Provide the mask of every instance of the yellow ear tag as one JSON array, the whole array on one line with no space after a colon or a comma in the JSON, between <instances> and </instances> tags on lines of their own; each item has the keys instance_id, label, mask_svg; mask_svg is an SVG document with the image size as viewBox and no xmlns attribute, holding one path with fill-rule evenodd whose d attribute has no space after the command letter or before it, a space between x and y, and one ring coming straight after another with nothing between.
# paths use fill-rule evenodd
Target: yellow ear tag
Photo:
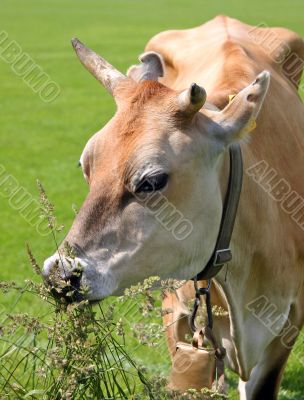
<instances>
[{"instance_id":1,"label":"yellow ear tag","mask_svg":"<svg viewBox=\"0 0 304 400\"><path fill-rule=\"evenodd\" d=\"M228 96L229 100L229 104L231 102L236 95L237 94L232 94Z\"/></svg>"},{"instance_id":2,"label":"yellow ear tag","mask_svg":"<svg viewBox=\"0 0 304 400\"><path fill-rule=\"evenodd\" d=\"M248 127L248 133L252 131L257 127L256 121L257 120L253 119L249 122Z\"/></svg>"}]
</instances>

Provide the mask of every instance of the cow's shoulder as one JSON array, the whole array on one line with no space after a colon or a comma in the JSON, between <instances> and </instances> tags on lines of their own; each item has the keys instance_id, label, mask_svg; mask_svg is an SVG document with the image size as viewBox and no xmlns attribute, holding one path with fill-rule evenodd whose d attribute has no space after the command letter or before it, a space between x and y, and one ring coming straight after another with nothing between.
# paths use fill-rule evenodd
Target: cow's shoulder
<instances>
[{"instance_id":1,"label":"cow's shoulder","mask_svg":"<svg viewBox=\"0 0 304 400\"><path fill-rule=\"evenodd\" d=\"M166 68L164 84L178 88L183 87L183 84L188 84L186 76L190 79L195 79L208 89L213 86L227 58L231 60L230 65L244 65L244 57L246 53L242 45L242 39L247 37L250 26L243 23L235 19L220 15L209 21L197 27L183 30L171 30L162 32L151 38L146 47L146 51L155 51L162 55Z\"/></svg>"},{"instance_id":2,"label":"cow's shoulder","mask_svg":"<svg viewBox=\"0 0 304 400\"><path fill-rule=\"evenodd\" d=\"M288 29L276 27L272 28L264 25L266 24L261 24L260 26L254 27L249 31L248 35L251 41L256 44L263 53L264 60L286 78L288 78L294 86L298 87L301 77L304 65L304 41L298 34Z\"/></svg>"},{"instance_id":3,"label":"cow's shoulder","mask_svg":"<svg viewBox=\"0 0 304 400\"><path fill-rule=\"evenodd\" d=\"M264 23L254 26L243 23L235 19L220 15L209 21L195 28L182 30L171 30L162 32L153 37L146 46L147 51L156 51L163 56L166 68L166 84L174 85L181 74L190 73L195 74L196 70L205 71L211 70L216 72L217 63L222 69L223 65L233 69L237 65L238 76L244 75L239 70L243 65L246 77L250 75L250 63L276 70L284 79L291 81L294 86L298 86L302 73L304 62L304 41L299 35L289 29L281 28L270 28ZM236 75L230 71L230 75Z\"/></svg>"}]
</instances>

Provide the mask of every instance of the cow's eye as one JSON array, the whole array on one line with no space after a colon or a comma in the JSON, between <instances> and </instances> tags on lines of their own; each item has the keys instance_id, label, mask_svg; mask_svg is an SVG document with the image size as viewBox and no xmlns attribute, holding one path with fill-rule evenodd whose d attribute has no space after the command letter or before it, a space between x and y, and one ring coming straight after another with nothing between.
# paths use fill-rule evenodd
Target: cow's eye
<instances>
[{"instance_id":1,"label":"cow's eye","mask_svg":"<svg viewBox=\"0 0 304 400\"><path fill-rule=\"evenodd\" d=\"M148 192L152 192L163 189L166 185L168 181L168 174L164 173L161 174L148 177L145 177L143 181L142 181L138 184L135 192L137 193Z\"/></svg>"}]
</instances>

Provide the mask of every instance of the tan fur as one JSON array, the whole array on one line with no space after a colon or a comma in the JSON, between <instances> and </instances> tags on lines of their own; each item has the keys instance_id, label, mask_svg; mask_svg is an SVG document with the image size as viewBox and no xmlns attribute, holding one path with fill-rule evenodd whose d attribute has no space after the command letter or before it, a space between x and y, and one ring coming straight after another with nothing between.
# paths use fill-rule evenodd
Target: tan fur
<instances>
[{"instance_id":1,"label":"tan fur","mask_svg":"<svg viewBox=\"0 0 304 400\"><path fill-rule=\"evenodd\" d=\"M304 120L303 105L280 65L276 64L264 50L249 39L248 34L253 28L236 20L221 16L195 29L160 33L149 42L146 49L159 52L164 58L168 72L161 81L165 84L176 89L186 87L191 81L195 81L207 88L208 100L221 108L227 104L229 94L234 94L260 70L266 68L272 72L270 92L258 121L258 126L251 138L250 144L243 147L245 169L259 160L266 160L302 197L304 193L304 181L302 171L304 167ZM265 293L275 304L291 302L298 311L296 317L290 314L291 322L301 330L303 322L304 278L304 233L278 205L245 174L244 178L243 191L233 238L234 259L228 269L227 285L221 275L219 281L226 295L225 308L230 310L230 326L227 331L227 322L215 317L215 329L221 339L228 334L237 351L228 350L230 367L239 373L245 381L249 379L252 367L246 354L251 345L253 352L258 350L255 346L255 337L243 328L241 320L231 314L240 312L240 308L253 298ZM262 351L266 353L260 368L250 380L242 399L276 398L283 368L289 353L279 342ZM174 354L175 342L183 339L184 332L189 332L185 323L184 328L180 329L181 323L176 324L176 329L171 323L184 315L184 309L172 295L168 294L164 304L174 303L174 314L165 317L165 323L170 325L168 336L169 347ZM263 29L277 35L282 43L304 59L304 41L294 33L283 28ZM195 295L190 284L177 292L182 304L187 302ZM278 373L272 377L273 385L269 391L264 379L275 366ZM213 287L213 304L219 304L217 297L218 287ZM220 303L223 307L223 297Z\"/></svg>"},{"instance_id":2,"label":"tan fur","mask_svg":"<svg viewBox=\"0 0 304 400\"><path fill-rule=\"evenodd\" d=\"M160 53L165 63L165 75L159 81L142 81L138 83L129 78L116 75L114 95L118 105L117 112L110 122L88 142L82 156L83 169L90 186L89 194L67 237L76 250L79 258L86 266L83 271L84 283L90 283L93 300L119 293L126 287L151 275L174 276L188 279L200 270L208 261L215 245L228 178L228 144L241 139L259 112L267 89L267 75L263 75L263 83L256 85L250 83L265 69L271 72L271 85L262 110L257 119L257 127L251 135L249 142L242 142L245 169L263 159L304 198L304 181L302 171L304 160L304 120L303 105L296 91L300 76L293 82L254 38L264 32L272 32L296 54L303 57L304 45L297 35L285 29L255 28L224 16L219 16L203 25L189 30L163 32L151 39L145 50ZM242 193L232 241L233 260L228 267L227 278L225 269L218 275L212 288L213 303L229 311L229 318L221 316L215 318L214 330L218 340L227 350L226 365L239 374L242 400L276 399L282 373L289 351L246 308L246 304L261 295L265 296L290 323L299 328L303 326L304 278L304 233L271 197L245 172ZM130 188L136 174L140 174L147 165L169 172L170 182L164 192L166 199L194 224L193 234L179 242L156 221L135 197ZM193 298L193 283L189 282L175 294L167 294L163 306L175 310L165 317L170 351L173 355L176 341L182 340L189 330L187 320L189 299ZM178 99L182 91L190 87L193 81L206 89L208 103L199 112L179 109ZM45 275L58 257L56 253L45 265ZM238 93L228 106L229 95Z\"/></svg>"}]
</instances>

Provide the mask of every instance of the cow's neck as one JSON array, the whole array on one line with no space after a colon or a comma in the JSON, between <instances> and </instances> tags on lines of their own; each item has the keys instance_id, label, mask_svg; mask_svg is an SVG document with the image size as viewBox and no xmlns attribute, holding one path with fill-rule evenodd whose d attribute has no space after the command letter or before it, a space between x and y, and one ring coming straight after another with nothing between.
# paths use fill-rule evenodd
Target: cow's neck
<instances>
[{"instance_id":1,"label":"cow's neck","mask_svg":"<svg viewBox=\"0 0 304 400\"><path fill-rule=\"evenodd\" d=\"M234 346L234 357L238 363L237 368L240 375L244 380L249 378L250 373L257 362L259 355L272 341L274 336L270 329L266 328L250 309L250 305L259 299L267 299L267 306L276 307L276 315L281 317L282 328L289 315L292 302L292 295L284 283L280 284L280 277L276 277L278 287L269 291L269 283L273 278L273 264L271 258L267 257L266 243L258 239L262 233L259 227L259 222L267 219L267 209L258 213L254 213L254 203L261 200L257 198L262 195L257 192L257 183L244 172L243 188L231 243L231 247L233 258L226 268L222 270L215 279L218 290L226 300L226 304L229 311L231 340ZM222 196L224 198L227 186L229 166L229 155L227 151L223 156L221 162L219 180ZM243 145L244 168L248 167L248 158L252 163L253 157L249 145ZM256 331L260 332L258 341L256 341ZM251 344L255 342L254 351ZM282 294L278 298L278 293Z\"/></svg>"},{"instance_id":2,"label":"cow's neck","mask_svg":"<svg viewBox=\"0 0 304 400\"><path fill-rule=\"evenodd\" d=\"M265 236L261 231L259 221L273 220L276 210L272 199L264 197L262 189L258 188L256 182L244 172L243 188L231 243L233 259L228 266L227 275L225 267L215 279L218 292L229 310L231 342L233 346L227 351L233 353L230 358L236 360L235 368L244 380L249 378L250 373L258 361L260 356L275 337L270 330L264 327L261 323L248 308L248 304L259 298L267 298L269 305L275 304L277 315L287 319L289 314L293 295L283 280L284 274L276 276L277 287L269 292L269 284L273 279L273 272L274 260L278 261L281 269L282 262L276 257L279 253L272 237L266 237L270 242L265 242ZM244 73L243 78L224 83L223 70L217 71L218 77L211 86L206 87L208 95L209 107L217 107L221 109L228 104L230 94L236 93L251 82L259 71L258 65L253 67L250 60L244 60L244 65L250 66ZM255 146L247 145L242 146L244 163L244 170L256 162L260 161L264 151L262 146L271 133L259 123L255 136L259 138L259 152L254 150ZM218 166L218 185L220 189L222 200L225 196L229 175L229 153L227 150L221 157ZM194 76L188 71L184 79L177 79L173 89L182 89L189 84L189 77L198 83L204 84L204 72L202 68L201 76ZM223 331L220 336L227 336L227 331ZM263 198L264 208L259 206ZM256 332L260 332L258 342ZM273 119L272 115L267 117ZM263 123L267 125L265 119Z\"/></svg>"},{"instance_id":3,"label":"cow's neck","mask_svg":"<svg viewBox=\"0 0 304 400\"><path fill-rule=\"evenodd\" d=\"M263 331L260 321L250 312L248 304L262 296L268 299L269 303L278 306L277 313L287 319L291 308L282 297L282 303L278 305L277 296L274 292L270 293L268 283L272 276L267 276L267 270L271 272L271 261L267 261L264 255L263 242L251 238L250 234L259 235L258 218L266 219L268 215L260 215L249 211L254 209L251 202L259 201L260 193L257 193L256 182L244 172L243 188L231 243L233 259L218 275L215 279L218 291L225 302L229 311L231 339L234 349L230 359L235 359L237 364L235 368L244 380L248 379L251 372L257 361L259 352L252 351L252 344L255 340L255 330L261 331L260 352L274 339L271 331L266 329ZM222 201L224 203L229 177L229 153L228 148L220 157L218 161L218 180L217 184L220 190ZM256 159L251 150L251 146L246 143L242 145L245 170ZM245 325L251 325L251 332L244 334ZM261 280L259 280L259 270L261 274ZM248 199L248 193L251 194Z\"/></svg>"}]
</instances>

